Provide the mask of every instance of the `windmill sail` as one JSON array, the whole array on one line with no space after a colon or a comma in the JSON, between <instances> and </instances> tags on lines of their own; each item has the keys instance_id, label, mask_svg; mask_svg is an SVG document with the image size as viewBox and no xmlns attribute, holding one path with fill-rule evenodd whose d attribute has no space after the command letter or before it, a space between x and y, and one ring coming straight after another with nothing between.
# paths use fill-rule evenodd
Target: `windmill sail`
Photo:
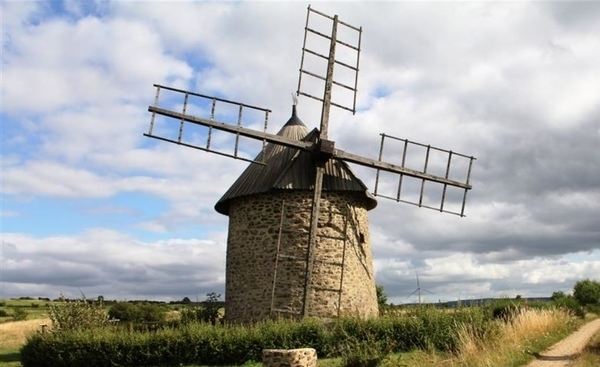
<instances>
[{"instance_id":1,"label":"windmill sail","mask_svg":"<svg viewBox=\"0 0 600 367\"><path fill-rule=\"evenodd\" d=\"M377 196L440 211L464 216L467 191L471 189L470 178L472 164L475 158L454 152L382 134L379 157L371 158L358 155L334 147L333 142L327 147L328 151L324 153L323 140L319 138L317 129L314 139L297 140L276 134L266 132L270 110L243 104L161 85L156 85L156 95L155 104L147 108L152 114L149 132L145 136L192 148L198 149L254 163L264 164L261 160L261 153L254 159L244 158L239 155L238 144L240 137L260 141L262 153L267 143L294 148L316 155L326 156L335 160L349 162L377 170L376 180L373 193ZM219 104L233 105L242 112L250 109L264 113L264 127L262 131L246 127L241 123L241 119L235 124L215 120L215 111ZM230 153L215 150L211 145L211 131L223 131L233 135L235 140ZM423 203L423 196L425 192L425 182L441 184L444 192L439 205L434 206ZM419 197L412 200L402 196L402 185L405 176L420 180L421 188ZM408 148L413 146L420 146L426 150L421 168L406 166ZM199 125L207 128L206 138L203 144L185 140L185 131L189 130L188 125ZM192 97L208 101L211 109L205 109L206 117L188 114L186 110ZM394 163L383 159L387 141L400 141L405 147L400 157L395 157ZM449 210L445 205L447 201L446 192L450 186L462 190L459 210ZM395 192L387 194L380 179L382 172L398 175L399 179ZM440 174L431 173L431 157L434 151L445 155L445 171ZM466 161L466 175L462 178L453 178L452 169L460 159ZM156 115L171 118L160 131L156 131L155 124ZM171 105L161 103L161 91L171 91ZM179 106L181 110L174 110L172 106ZM170 134L175 137L163 136Z\"/></svg>"}]
</instances>

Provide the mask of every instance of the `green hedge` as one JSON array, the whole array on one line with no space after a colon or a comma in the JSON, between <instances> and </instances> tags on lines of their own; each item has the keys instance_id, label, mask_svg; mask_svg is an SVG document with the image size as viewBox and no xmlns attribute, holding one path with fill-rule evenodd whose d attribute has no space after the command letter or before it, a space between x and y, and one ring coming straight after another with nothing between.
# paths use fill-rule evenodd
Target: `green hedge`
<instances>
[{"instance_id":1,"label":"green hedge","mask_svg":"<svg viewBox=\"0 0 600 367\"><path fill-rule=\"evenodd\" d=\"M319 357L333 357L342 355L353 345L362 341L372 343L371 347L383 353L407 351L418 349L434 349L442 351L451 351L457 348L457 324L468 323L472 329L484 336L493 331L497 324L483 309L463 309L448 311L421 309L402 316L388 316L367 320L344 318L327 323L317 320L308 319L300 322L282 321L261 323L252 327L232 326L215 326L203 323L195 323L153 332L138 332L117 327L106 327L94 329L66 331L32 335L21 350L21 361L24 367L61 366L83 365L87 367L106 366L143 366L216 365L241 365L248 361L260 361L262 349L277 348L288 349L306 347L316 348Z\"/></svg>"}]
</instances>

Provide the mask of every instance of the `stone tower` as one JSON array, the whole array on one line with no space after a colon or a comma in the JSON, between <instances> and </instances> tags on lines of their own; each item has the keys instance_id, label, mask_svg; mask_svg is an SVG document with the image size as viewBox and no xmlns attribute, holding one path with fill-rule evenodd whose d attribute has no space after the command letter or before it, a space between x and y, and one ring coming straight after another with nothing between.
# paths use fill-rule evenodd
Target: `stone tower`
<instances>
[{"instance_id":1,"label":"stone tower","mask_svg":"<svg viewBox=\"0 0 600 367\"><path fill-rule=\"evenodd\" d=\"M311 282L305 287L311 208L314 184L315 162L310 153L275 144L268 144L256 159L267 165L251 164L217 203L214 208L220 213L229 216L226 270L225 318L228 322L245 323L280 317L301 317L305 299L308 315L326 318L348 315L363 317L377 316L378 312L367 211L373 209L377 204L364 185L343 161L331 159L326 163ZM294 106L291 117L277 134L288 139L314 141L319 133L317 129L309 131L298 117Z\"/></svg>"}]
</instances>

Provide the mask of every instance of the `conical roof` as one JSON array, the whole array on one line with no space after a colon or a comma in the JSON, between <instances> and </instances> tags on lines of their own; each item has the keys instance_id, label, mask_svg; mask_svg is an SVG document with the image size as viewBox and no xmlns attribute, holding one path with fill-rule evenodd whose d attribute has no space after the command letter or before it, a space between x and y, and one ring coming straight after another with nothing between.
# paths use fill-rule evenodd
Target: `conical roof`
<instances>
[{"instance_id":1,"label":"conical roof","mask_svg":"<svg viewBox=\"0 0 600 367\"><path fill-rule=\"evenodd\" d=\"M262 152L254 159L267 165L250 164L218 202L215 206L215 211L228 216L230 200L245 196L283 190L313 190L315 177L316 166L314 158L310 152L277 144L269 143ZM329 159L326 164L323 180L323 191L348 191L363 192L367 201L367 210L372 209L378 204L362 181L357 178L345 162L335 159ZM310 131L298 117L296 111L296 106L293 106L292 115L285 125L281 128L277 135L293 140L315 141L319 132L316 128Z\"/></svg>"}]
</instances>

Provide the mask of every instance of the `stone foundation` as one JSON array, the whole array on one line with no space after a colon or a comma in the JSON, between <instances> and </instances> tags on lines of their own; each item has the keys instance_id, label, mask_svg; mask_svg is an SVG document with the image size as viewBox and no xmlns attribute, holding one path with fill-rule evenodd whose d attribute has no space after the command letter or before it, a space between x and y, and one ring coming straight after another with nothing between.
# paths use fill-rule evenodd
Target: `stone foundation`
<instances>
[{"instance_id":1,"label":"stone foundation","mask_svg":"<svg viewBox=\"0 0 600 367\"><path fill-rule=\"evenodd\" d=\"M301 349L284 350L278 349L267 349L262 351L262 359L263 367L317 367L317 354L315 349L309 348L303 348Z\"/></svg>"},{"instance_id":2,"label":"stone foundation","mask_svg":"<svg viewBox=\"0 0 600 367\"><path fill-rule=\"evenodd\" d=\"M280 317L293 318L302 317L312 197L312 191L283 191L238 198L231 202L227 253L225 318L226 322L245 323ZM328 318L337 317L341 314L362 317L378 316L378 310L368 225L367 203L363 192L323 192L313 264L313 273L307 305L309 316Z\"/></svg>"}]
</instances>

